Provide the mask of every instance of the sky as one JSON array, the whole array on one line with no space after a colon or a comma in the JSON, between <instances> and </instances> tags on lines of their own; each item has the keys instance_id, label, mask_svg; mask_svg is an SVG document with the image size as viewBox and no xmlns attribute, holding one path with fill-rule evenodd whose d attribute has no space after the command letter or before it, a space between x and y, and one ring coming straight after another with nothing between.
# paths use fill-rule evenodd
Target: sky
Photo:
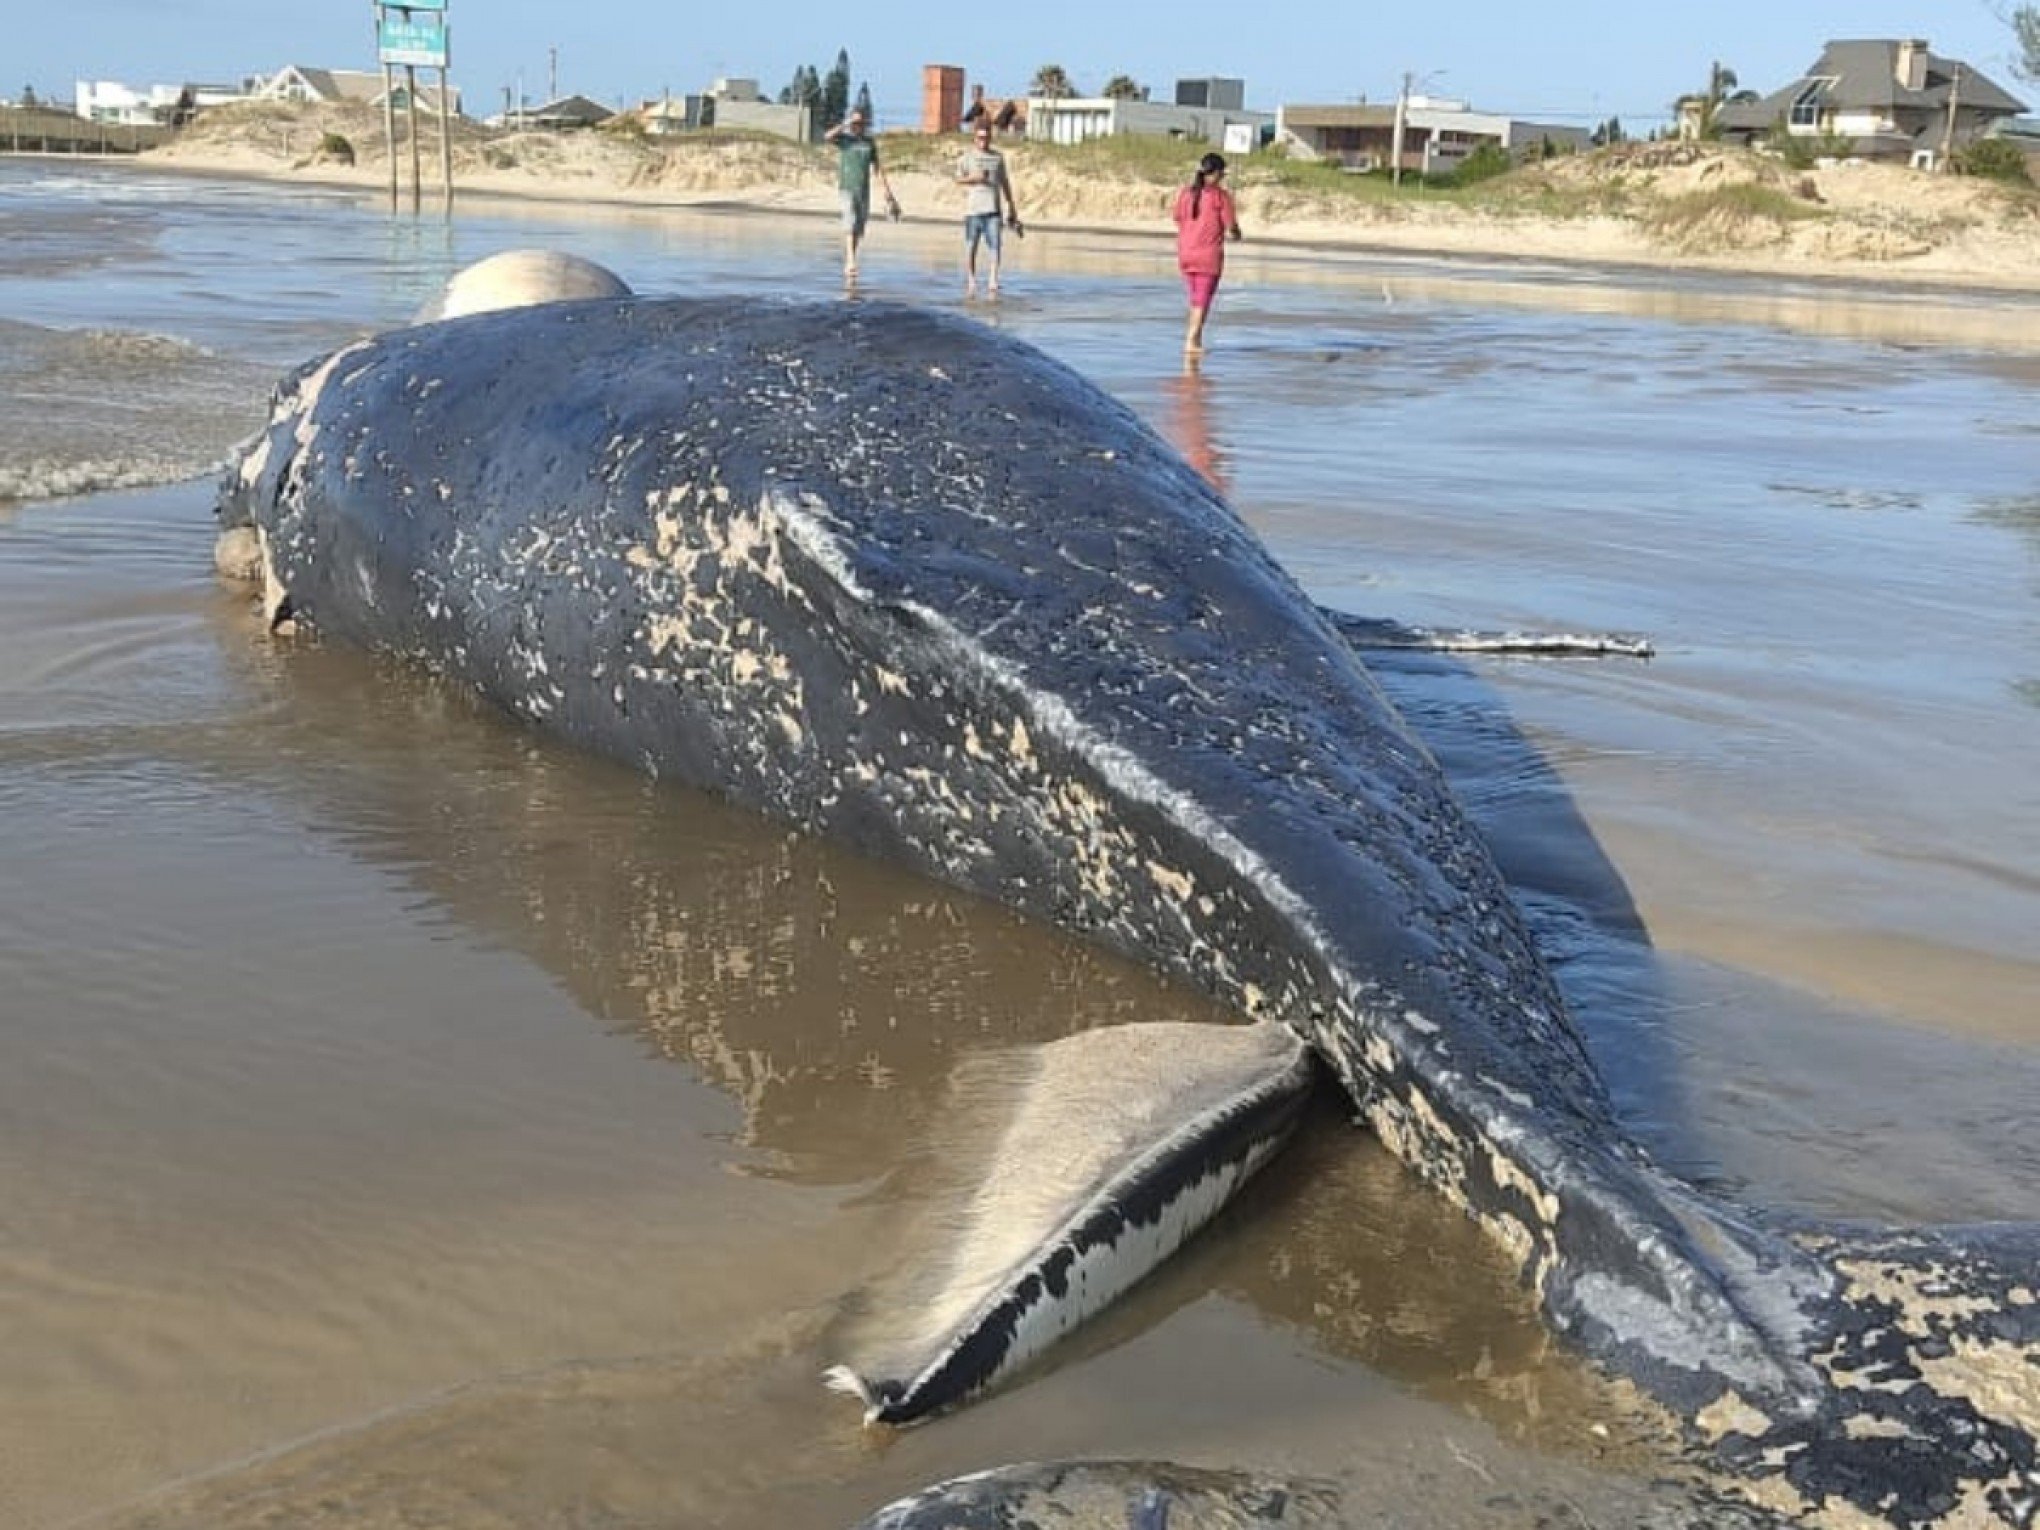
<instances>
[{"instance_id":1,"label":"sky","mask_svg":"<svg viewBox=\"0 0 2040 1530\"><path fill-rule=\"evenodd\" d=\"M489 115L518 90L534 105L556 88L614 105L702 89L718 76L751 77L774 97L803 63L825 72L847 48L854 85L868 83L881 128L917 126L922 65L958 64L991 95L1021 94L1040 65L1058 63L1084 93L1123 72L1168 101L1177 78L1241 77L1248 107L1393 99L1406 73L1419 93L1462 100L1478 110L1591 126L1615 116L1638 137L1668 120L1675 97L1704 88L1711 61L1725 63L1745 87L1767 94L1801 75L1829 38L1926 38L1937 54L1963 60L2040 110L2040 90L2015 80L2007 0L1712 0L1697 6L1623 0L1466 0L1428 6L1343 4L1264 11L1248 0L1173 0L1169 5L1056 0L938 6L871 0L852 6L813 0L703 5L676 0L447 0L454 80L473 115ZM131 85L231 82L291 65L374 69L373 0L70 0L13 6L0 49L0 98L32 85L40 96L69 102L81 77Z\"/></svg>"}]
</instances>

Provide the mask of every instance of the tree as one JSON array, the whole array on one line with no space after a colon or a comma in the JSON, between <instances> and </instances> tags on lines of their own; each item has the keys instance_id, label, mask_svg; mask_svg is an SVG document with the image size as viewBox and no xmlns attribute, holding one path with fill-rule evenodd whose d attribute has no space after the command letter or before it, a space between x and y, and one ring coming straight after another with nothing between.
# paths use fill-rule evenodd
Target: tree
<instances>
[{"instance_id":1,"label":"tree","mask_svg":"<svg viewBox=\"0 0 2040 1530\"><path fill-rule=\"evenodd\" d=\"M1683 125L1692 111L1695 121L1695 136L1704 140L1718 139L1720 135L1718 115L1723 104L1751 104L1761 99L1756 91L1738 88L1736 72L1716 60L1710 67L1707 89L1704 93L1681 97L1673 109Z\"/></svg>"},{"instance_id":2,"label":"tree","mask_svg":"<svg viewBox=\"0 0 2040 1530\"><path fill-rule=\"evenodd\" d=\"M1078 93L1065 70L1060 64L1046 64L1037 69L1030 86L1030 94L1036 97L1051 99L1061 99L1073 97Z\"/></svg>"},{"instance_id":3,"label":"tree","mask_svg":"<svg viewBox=\"0 0 2040 1530\"><path fill-rule=\"evenodd\" d=\"M1612 117L1596 127L1589 140L1597 147L1606 147L1625 142L1627 136L1618 117Z\"/></svg>"},{"instance_id":4,"label":"tree","mask_svg":"<svg viewBox=\"0 0 2040 1530\"><path fill-rule=\"evenodd\" d=\"M875 115L873 111L868 82L862 82L860 86L855 101L855 109L870 123L875 123Z\"/></svg>"},{"instance_id":5,"label":"tree","mask_svg":"<svg viewBox=\"0 0 2040 1530\"><path fill-rule=\"evenodd\" d=\"M2007 18L2014 32L2020 56L2012 65L2013 71L2019 78L2040 85L2040 6L2027 4L2015 7Z\"/></svg>"},{"instance_id":6,"label":"tree","mask_svg":"<svg viewBox=\"0 0 2040 1530\"><path fill-rule=\"evenodd\" d=\"M1736 89L1739 82L1735 72L1718 61L1711 63L1707 88L1702 100L1698 137L1710 140L1719 138L1718 112L1729 93Z\"/></svg>"},{"instance_id":7,"label":"tree","mask_svg":"<svg viewBox=\"0 0 2040 1530\"><path fill-rule=\"evenodd\" d=\"M782 105L815 105L821 101L821 88L819 78L812 66L799 66L790 83L781 93L779 99Z\"/></svg>"},{"instance_id":8,"label":"tree","mask_svg":"<svg viewBox=\"0 0 2040 1530\"><path fill-rule=\"evenodd\" d=\"M825 122L836 123L844 120L848 112L850 97L850 64L847 50L839 49L835 64L821 82L821 116Z\"/></svg>"},{"instance_id":9,"label":"tree","mask_svg":"<svg viewBox=\"0 0 2040 1530\"><path fill-rule=\"evenodd\" d=\"M1119 74L1112 77L1103 87L1102 94L1106 99L1125 100L1146 100L1149 91L1126 74Z\"/></svg>"}]
</instances>

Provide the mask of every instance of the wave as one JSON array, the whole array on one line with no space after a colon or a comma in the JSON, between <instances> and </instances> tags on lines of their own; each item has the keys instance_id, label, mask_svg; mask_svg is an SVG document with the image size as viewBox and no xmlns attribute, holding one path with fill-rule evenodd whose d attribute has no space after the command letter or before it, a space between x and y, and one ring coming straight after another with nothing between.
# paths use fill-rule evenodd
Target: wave
<instances>
[{"instance_id":1,"label":"wave","mask_svg":"<svg viewBox=\"0 0 2040 1530\"><path fill-rule=\"evenodd\" d=\"M48 500L101 491L185 481L215 471L234 445L261 423L273 374L270 366L224 356L180 338L143 331L105 328L66 330L0 319L0 501Z\"/></svg>"}]
</instances>

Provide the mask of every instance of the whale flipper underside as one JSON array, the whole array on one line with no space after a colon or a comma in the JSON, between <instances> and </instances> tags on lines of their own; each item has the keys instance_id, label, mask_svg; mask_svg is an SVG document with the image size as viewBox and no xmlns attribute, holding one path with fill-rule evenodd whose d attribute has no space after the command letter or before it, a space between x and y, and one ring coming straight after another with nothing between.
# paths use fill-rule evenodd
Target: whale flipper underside
<instances>
[{"instance_id":1,"label":"whale flipper underside","mask_svg":"<svg viewBox=\"0 0 2040 1530\"><path fill-rule=\"evenodd\" d=\"M1281 1147L1300 1119L1314 1077L1310 1054L1286 1027L1266 1021L1250 1027L1139 1023L1085 1032L1034 1049L973 1058L952 1085L945 1113L953 1123L938 1146L952 1194L923 1194L922 1228L894 1240L913 1260L843 1337L849 1359L830 1373L832 1384L863 1399L868 1421L903 1425L959 1403L1007 1377L1147 1275L1220 1210Z\"/></svg>"}]
</instances>

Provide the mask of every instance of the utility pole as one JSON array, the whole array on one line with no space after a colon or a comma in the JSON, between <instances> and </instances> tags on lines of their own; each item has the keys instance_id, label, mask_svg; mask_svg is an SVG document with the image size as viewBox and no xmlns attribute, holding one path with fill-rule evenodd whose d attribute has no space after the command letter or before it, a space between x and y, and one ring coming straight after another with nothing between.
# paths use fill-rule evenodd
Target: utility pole
<instances>
[{"instance_id":1,"label":"utility pole","mask_svg":"<svg viewBox=\"0 0 2040 1530\"><path fill-rule=\"evenodd\" d=\"M1945 172L1952 154L1962 73L1960 64L1955 67L1952 77L1948 105L1948 111L1938 169Z\"/></svg>"},{"instance_id":2,"label":"utility pole","mask_svg":"<svg viewBox=\"0 0 2040 1530\"><path fill-rule=\"evenodd\" d=\"M556 102L559 98L557 71L557 59L558 49L555 44L549 48L549 100Z\"/></svg>"},{"instance_id":3,"label":"utility pole","mask_svg":"<svg viewBox=\"0 0 2040 1530\"><path fill-rule=\"evenodd\" d=\"M1399 188L1402 176L1408 103L1414 76L1412 72L1406 70L1402 76L1393 122L1392 139L1392 185Z\"/></svg>"}]
</instances>

